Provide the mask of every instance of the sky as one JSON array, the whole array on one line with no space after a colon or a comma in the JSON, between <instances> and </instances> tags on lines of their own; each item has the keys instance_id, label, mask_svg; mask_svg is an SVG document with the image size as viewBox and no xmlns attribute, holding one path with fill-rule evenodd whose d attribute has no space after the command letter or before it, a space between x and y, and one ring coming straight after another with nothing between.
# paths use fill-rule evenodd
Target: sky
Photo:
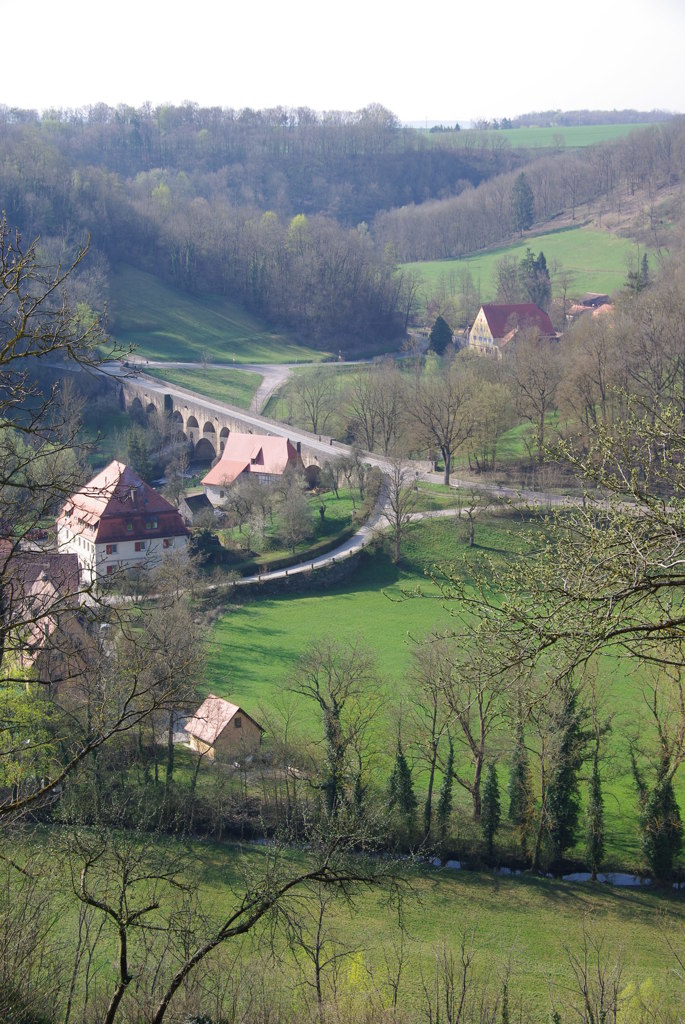
<instances>
[{"instance_id":1,"label":"sky","mask_svg":"<svg viewBox=\"0 0 685 1024\"><path fill-rule=\"evenodd\" d=\"M4 42L0 104L25 108L82 108L102 102L112 106L193 102L232 109L307 106L316 111L357 109L379 102L404 122L460 122L507 117L546 109L663 109L685 113L685 72L682 55L685 38L685 0L490 0L425 0L402 4L397 0L349 0L325 3L318 0L122 0L112 4L91 0L0 0L0 28Z\"/></svg>"}]
</instances>

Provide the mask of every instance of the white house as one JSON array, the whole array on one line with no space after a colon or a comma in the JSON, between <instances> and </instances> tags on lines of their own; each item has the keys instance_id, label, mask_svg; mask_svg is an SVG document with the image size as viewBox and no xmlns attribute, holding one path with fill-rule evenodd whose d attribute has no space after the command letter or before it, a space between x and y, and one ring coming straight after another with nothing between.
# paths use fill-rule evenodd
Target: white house
<instances>
[{"instance_id":1,"label":"white house","mask_svg":"<svg viewBox=\"0 0 685 1024\"><path fill-rule=\"evenodd\" d=\"M187 552L189 532L178 511L130 468L115 460L65 503L57 520L58 547L61 552L74 552L78 557L84 581L89 583L114 574L119 570L155 566L170 552Z\"/></svg>"},{"instance_id":2,"label":"white house","mask_svg":"<svg viewBox=\"0 0 685 1024\"><path fill-rule=\"evenodd\" d=\"M479 311L469 334L468 347L480 354L488 354L501 358L503 348L520 330L534 329L543 337L556 337L556 333L548 315L534 303L500 304L483 304Z\"/></svg>"}]
</instances>

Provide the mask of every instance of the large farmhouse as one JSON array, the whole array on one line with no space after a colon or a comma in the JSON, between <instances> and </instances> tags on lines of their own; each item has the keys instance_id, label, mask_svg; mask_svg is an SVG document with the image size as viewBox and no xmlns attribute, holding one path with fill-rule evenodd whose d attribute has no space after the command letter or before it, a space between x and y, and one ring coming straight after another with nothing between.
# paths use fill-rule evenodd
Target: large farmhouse
<instances>
[{"instance_id":1,"label":"large farmhouse","mask_svg":"<svg viewBox=\"0 0 685 1024\"><path fill-rule=\"evenodd\" d=\"M77 553L85 583L93 583L120 570L153 566L171 552L186 552L189 532L177 510L129 467L115 460L66 502L57 520L59 551Z\"/></svg>"},{"instance_id":2,"label":"large farmhouse","mask_svg":"<svg viewBox=\"0 0 685 1024\"><path fill-rule=\"evenodd\" d=\"M534 303L519 303L517 304L485 304L480 308L470 332L468 342L469 348L480 354L493 355L501 359L503 347L521 330L536 330L540 336L554 338L556 333L548 315Z\"/></svg>"},{"instance_id":3,"label":"large farmhouse","mask_svg":"<svg viewBox=\"0 0 685 1024\"><path fill-rule=\"evenodd\" d=\"M202 481L204 492L213 505L218 506L224 502L227 490L237 479L246 475L255 476L261 482L269 482L280 477L290 468L304 468L299 447L295 447L289 439L284 437L231 432L228 438L220 459L210 470Z\"/></svg>"},{"instance_id":4,"label":"large farmhouse","mask_svg":"<svg viewBox=\"0 0 685 1024\"><path fill-rule=\"evenodd\" d=\"M213 759L232 759L254 753L259 750L263 728L238 706L222 698L210 694L183 728L189 733L191 748Z\"/></svg>"}]
</instances>

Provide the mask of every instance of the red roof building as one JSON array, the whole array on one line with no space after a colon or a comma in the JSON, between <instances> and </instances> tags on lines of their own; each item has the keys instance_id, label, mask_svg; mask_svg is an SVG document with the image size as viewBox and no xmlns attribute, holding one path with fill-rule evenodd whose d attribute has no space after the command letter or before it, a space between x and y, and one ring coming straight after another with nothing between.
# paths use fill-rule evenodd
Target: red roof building
<instances>
[{"instance_id":1,"label":"red roof building","mask_svg":"<svg viewBox=\"0 0 685 1024\"><path fill-rule=\"evenodd\" d=\"M221 458L210 470L202 480L204 492L213 505L221 505L226 496L226 490L239 478L245 474L256 476L262 482L268 482L283 475L288 468L304 468L299 450L286 437L231 432L224 447Z\"/></svg>"},{"instance_id":2,"label":"red roof building","mask_svg":"<svg viewBox=\"0 0 685 1024\"><path fill-rule=\"evenodd\" d=\"M534 330L542 337L556 338L557 334L548 315L534 303L519 303L515 304L484 304L479 311L469 334L469 348L481 354L489 354L501 357L503 347L521 330Z\"/></svg>"},{"instance_id":3,"label":"red roof building","mask_svg":"<svg viewBox=\"0 0 685 1024\"><path fill-rule=\"evenodd\" d=\"M72 552L77 554L85 581L89 583L124 569L153 566L171 551L186 551L189 533L178 511L163 497L145 482L129 467L115 460L66 502L57 520L58 544L60 552Z\"/></svg>"}]
</instances>

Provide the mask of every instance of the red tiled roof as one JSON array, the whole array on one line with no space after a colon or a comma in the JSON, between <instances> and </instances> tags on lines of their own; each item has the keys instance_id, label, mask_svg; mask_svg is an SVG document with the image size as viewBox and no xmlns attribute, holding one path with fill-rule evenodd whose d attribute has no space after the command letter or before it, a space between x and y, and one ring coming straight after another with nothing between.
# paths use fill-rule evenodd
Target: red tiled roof
<instances>
[{"instance_id":1,"label":"red tiled roof","mask_svg":"<svg viewBox=\"0 0 685 1024\"><path fill-rule=\"evenodd\" d=\"M517 304L483 304L482 309L493 337L497 340L502 340L517 329L536 328L543 337L555 337L556 333L548 315L534 303L519 303Z\"/></svg>"},{"instance_id":2,"label":"red tiled roof","mask_svg":"<svg viewBox=\"0 0 685 1024\"><path fill-rule=\"evenodd\" d=\"M65 503L58 519L67 521L75 533L83 532L92 540L98 543L146 537L153 538L184 536L189 534L178 511L161 495L146 483L129 467L115 460ZM127 523L132 523L132 529L126 530ZM147 526L154 520L157 526Z\"/></svg>"},{"instance_id":3,"label":"red tiled roof","mask_svg":"<svg viewBox=\"0 0 685 1024\"><path fill-rule=\"evenodd\" d=\"M185 730L199 740L212 746L237 713L242 714L251 721L262 731L262 727L257 723L238 706L210 693L195 714L184 726Z\"/></svg>"},{"instance_id":4,"label":"red tiled roof","mask_svg":"<svg viewBox=\"0 0 685 1024\"><path fill-rule=\"evenodd\" d=\"M277 476L283 474L288 465L298 464L301 460L296 448L288 438L275 436L248 434L230 432L220 460L202 480L202 484L218 486L231 484L242 472L254 472Z\"/></svg>"}]
</instances>

